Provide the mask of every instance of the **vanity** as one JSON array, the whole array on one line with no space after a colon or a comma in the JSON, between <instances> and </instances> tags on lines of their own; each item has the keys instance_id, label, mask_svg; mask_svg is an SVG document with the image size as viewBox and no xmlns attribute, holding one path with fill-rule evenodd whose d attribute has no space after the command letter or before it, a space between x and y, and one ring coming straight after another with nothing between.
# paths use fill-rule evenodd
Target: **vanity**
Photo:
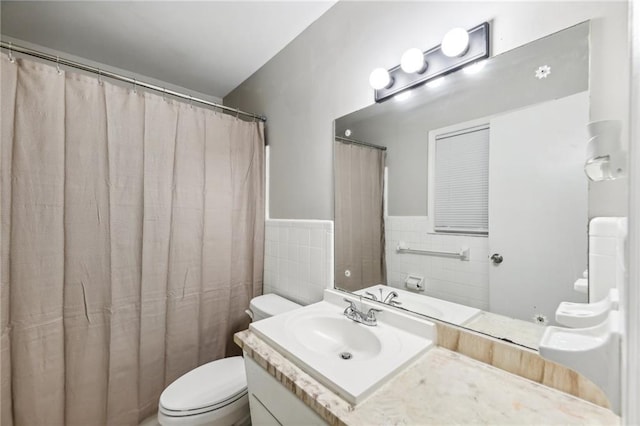
<instances>
[{"instance_id":1,"label":"vanity","mask_svg":"<svg viewBox=\"0 0 640 426\"><path fill-rule=\"evenodd\" d=\"M326 318L326 310L310 305L294 312L255 323L250 329L236 334L235 341L244 351L253 424L302 425L447 424L576 424L619 425L619 418L606 408L508 372L438 344L437 326L425 319L419 320L381 307L379 326L407 328L419 334L412 335L423 343L402 360L392 360L399 366L383 379L374 383L372 390L354 403L354 395L345 393L339 386L355 383L352 378L337 375L329 379L317 371L323 368L316 363L332 358L330 353L324 353L315 361L302 352L295 341L296 325L301 318ZM322 347L340 351L340 343L335 346L325 344L330 340L340 341L339 328L324 327L319 333L324 335ZM348 302L339 303L345 293L327 289L323 303L332 305L346 309ZM353 363L355 375L364 375L365 379L380 373L369 367L367 359ZM508 358L510 353L502 353L501 342L492 342L494 357ZM366 310L374 306L353 297L354 303ZM365 354L371 351L361 341L355 344ZM320 326L306 328L310 336L317 333ZM335 353L335 360L347 365L352 360L340 360ZM353 322L355 326L368 332L365 325ZM280 346L286 339L293 346ZM358 372L358 362L364 363ZM403 333L413 334L405 329ZM382 343L390 344L382 338Z\"/></svg>"}]
</instances>

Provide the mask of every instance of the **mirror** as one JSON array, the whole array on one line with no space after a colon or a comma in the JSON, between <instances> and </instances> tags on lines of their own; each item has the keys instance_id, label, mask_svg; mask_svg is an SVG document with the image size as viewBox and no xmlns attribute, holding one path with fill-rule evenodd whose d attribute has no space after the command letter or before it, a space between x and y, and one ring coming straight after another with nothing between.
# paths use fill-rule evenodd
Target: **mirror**
<instances>
[{"instance_id":1,"label":"mirror","mask_svg":"<svg viewBox=\"0 0 640 426\"><path fill-rule=\"evenodd\" d=\"M574 290L574 283L587 268L587 180L583 171L589 109L589 22L585 22L478 63L385 101L336 119L335 124L335 287L535 349L546 324L554 324L555 309L561 301L587 302L587 295Z\"/></svg>"}]
</instances>

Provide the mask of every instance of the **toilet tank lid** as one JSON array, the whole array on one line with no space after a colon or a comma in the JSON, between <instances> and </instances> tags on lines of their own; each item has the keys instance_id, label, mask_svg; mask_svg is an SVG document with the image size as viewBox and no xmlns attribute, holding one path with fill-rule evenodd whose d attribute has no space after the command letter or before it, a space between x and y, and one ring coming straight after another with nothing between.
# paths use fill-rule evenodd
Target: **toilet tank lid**
<instances>
[{"instance_id":1,"label":"toilet tank lid","mask_svg":"<svg viewBox=\"0 0 640 426\"><path fill-rule=\"evenodd\" d=\"M225 401L239 394L246 392L247 384L243 358L238 356L216 360L203 365L188 372L171 383L162 393L160 399L160 405L167 410L184 411L195 410L215 405Z\"/></svg>"},{"instance_id":2,"label":"toilet tank lid","mask_svg":"<svg viewBox=\"0 0 640 426\"><path fill-rule=\"evenodd\" d=\"M267 294L258 296L252 299L250 303L250 308L254 315L260 315L263 317L267 316L269 317L301 307L301 305L284 298L275 294Z\"/></svg>"}]
</instances>

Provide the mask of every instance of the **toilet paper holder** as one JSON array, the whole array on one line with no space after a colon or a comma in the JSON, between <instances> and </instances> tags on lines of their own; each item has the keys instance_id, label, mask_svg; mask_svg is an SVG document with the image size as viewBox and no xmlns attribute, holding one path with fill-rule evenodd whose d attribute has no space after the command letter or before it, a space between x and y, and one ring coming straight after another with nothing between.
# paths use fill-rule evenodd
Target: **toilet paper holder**
<instances>
[{"instance_id":1,"label":"toilet paper holder","mask_svg":"<svg viewBox=\"0 0 640 426\"><path fill-rule=\"evenodd\" d=\"M424 278L423 276L408 274L404 282L406 287L409 289L416 291L425 291Z\"/></svg>"}]
</instances>

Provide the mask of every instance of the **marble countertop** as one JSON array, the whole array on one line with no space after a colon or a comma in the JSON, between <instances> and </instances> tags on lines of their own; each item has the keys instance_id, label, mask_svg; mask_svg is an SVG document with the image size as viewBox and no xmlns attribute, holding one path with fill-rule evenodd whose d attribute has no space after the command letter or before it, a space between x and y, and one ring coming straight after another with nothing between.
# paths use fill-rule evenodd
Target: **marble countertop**
<instances>
[{"instance_id":1,"label":"marble countertop","mask_svg":"<svg viewBox=\"0 0 640 426\"><path fill-rule=\"evenodd\" d=\"M467 424L516 425L619 425L620 419L609 410L572 396L512 374L440 347L433 348L357 406L352 406L311 377L250 331L246 330L235 335L235 342L254 360L316 412L331 425L422 425L433 424L444 425Z\"/></svg>"}]
</instances>

